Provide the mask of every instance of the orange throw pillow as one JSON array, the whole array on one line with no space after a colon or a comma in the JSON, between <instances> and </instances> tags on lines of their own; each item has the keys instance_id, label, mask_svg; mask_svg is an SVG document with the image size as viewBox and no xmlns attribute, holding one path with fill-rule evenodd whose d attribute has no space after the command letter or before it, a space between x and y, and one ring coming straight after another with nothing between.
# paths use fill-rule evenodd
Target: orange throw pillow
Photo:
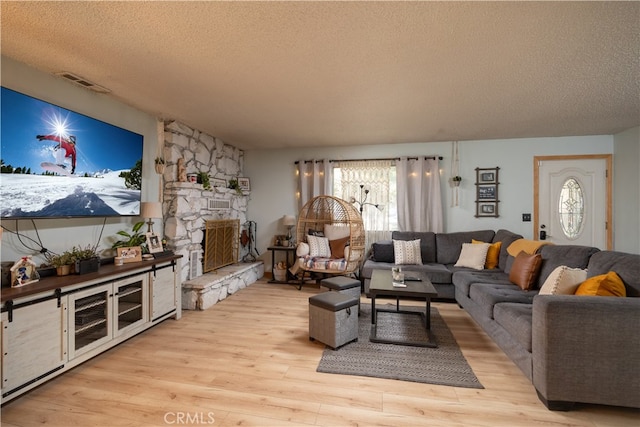
<instances>
[{"instance_id":1,"label":"orange throw pillow","mask_svg":"<svg viewBox=\"0 0 640 427\"><path fill-rule=\"evenodd\" d=\"M623 282L619 275L613 271L611 271L606 274L594 276L581 283L574 295L603 296L611 296L626 297L626 290Z\"/></svg>"},{"instance_id":2,"label":"orange throw pillow","mask_svg":"<svg viewBox=\"0 0 640 427\"><path fill-rule=\"evenodd\" d=\"M497 242L492 244L491 244L488 250L487 255L485 261L485 269L493 269L498 267L499 262L499 258L502 242ZM479 244L484 242L472 239L472 244Z\"/></svg>"},{"instance_id":3,"label":"orange throw pillow","mask_svg":"<svg viewBox=\"0 0 640 427\"><path fill-rule=\"evenodd\" d=\"M517 285L524 290L529 290L533 288L533 286L537 279L542 263L542 259L540 254L528 254L524 252L520 252L515 258L509 276L509 280Z\"/></svg>"}]
</instances>

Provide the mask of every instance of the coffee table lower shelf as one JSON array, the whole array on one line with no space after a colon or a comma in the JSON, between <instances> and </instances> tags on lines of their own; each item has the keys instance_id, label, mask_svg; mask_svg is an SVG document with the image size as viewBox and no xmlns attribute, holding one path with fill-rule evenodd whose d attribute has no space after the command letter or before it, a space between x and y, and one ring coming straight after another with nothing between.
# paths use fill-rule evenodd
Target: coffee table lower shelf
<instances>
[{"instance_id":1,"label":"coffee table lower shelf","mask_svg":"<svg viewBox=\"0 0 640 427\"><path fill-rule=\"evenodd\" d=\"M437 348L438 346L435 336L431 332L430 328L427 328L427 318L424 312L403 310L381 309L375 309L375 313L371 313L376 319L379 312L395 313L399 315L417 315L421 317L422 323L425 327L425 329L428 339L425 341L416 341L397 339L378 338L377 333L377 321L371 325L370 338L370 342L388 344L422 347Z\"/></svg>"}]
</instances>

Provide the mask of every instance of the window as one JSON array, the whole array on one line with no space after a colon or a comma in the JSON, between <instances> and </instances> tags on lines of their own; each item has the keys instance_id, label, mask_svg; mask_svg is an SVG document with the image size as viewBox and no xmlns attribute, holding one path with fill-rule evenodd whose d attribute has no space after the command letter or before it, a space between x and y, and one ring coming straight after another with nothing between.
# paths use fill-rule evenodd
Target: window
<instances>
[{"instance_id":1,"label":"window","mask_svg":"<svg viewBox=\"0 0 640 427\"><path fill-rule=\"evenodd\" d=\"M393 160L335 162L333 169L333 195L347 201L354 201L354 206L361 212L366 232L367 243L390 238L390 230L398 230L397 215L397 205L396 168Z\"/></svg>"}]
</instances>

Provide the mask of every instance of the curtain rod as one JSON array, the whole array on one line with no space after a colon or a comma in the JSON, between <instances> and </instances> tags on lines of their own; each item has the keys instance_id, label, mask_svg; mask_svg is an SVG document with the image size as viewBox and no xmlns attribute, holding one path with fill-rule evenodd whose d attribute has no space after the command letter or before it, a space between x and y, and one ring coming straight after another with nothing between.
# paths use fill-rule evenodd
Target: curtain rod
<instances>
[{"instance_id":1,"label":"curtain rod","mask_svg":"<svg viewBox=\"0 0 640 427\"><path fill-rule=\"evenodd\" d=\"M328 160L330 163L335 162L343 162L366 161L372 161L395 160L401 160L401 158L397 157L395 158L384 158L362 159L344 159ZM443 156L425 156L424 159L434 159L443 160ZM408 157L409 160L415 160L419 159L419 157ZM314 160L305 160L304 163L309 163L314 162ZM316 163L325 161L323 160L315 160ZM294 164L299 164L301 161L295 161Z\"/></svg>"}]
</instances>

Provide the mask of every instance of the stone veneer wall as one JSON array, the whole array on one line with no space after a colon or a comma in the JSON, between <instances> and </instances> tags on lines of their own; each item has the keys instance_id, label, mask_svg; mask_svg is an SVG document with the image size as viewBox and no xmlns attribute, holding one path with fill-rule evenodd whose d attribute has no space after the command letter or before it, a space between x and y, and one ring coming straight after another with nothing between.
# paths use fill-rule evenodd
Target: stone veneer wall
<instances>
[{"instance_id":1,"label":"stone veneer wall","mask_svg":"<svg viewBox=\"0 0 640 427\"><path fill-rule=\"evenodd\" d=\"M202 259L203 253L202 244L204 222L209 219L240 219L241 230L247 219L248 194L240 195L234 190L223 187L215 187L210 190L204 190L201 184L178 181L178 160L183 157L187 173L207 172L211 178L228 180L242 175L244 156L241 150L225 143L221 140L174 121L165 123L165 138L163 150L166 166L163 176L164 186L163 192L164 234L167 244L175 253L183 256L181 275L182 281L202 275ZM227 210L208 210L208 199L219 199L230 200L231 208ZM190 271L190 255L194 250L198 253L197 271L193 275ZM247 253L247 249L241 247L240 260Z\"/></svg>"}]
</instances>

